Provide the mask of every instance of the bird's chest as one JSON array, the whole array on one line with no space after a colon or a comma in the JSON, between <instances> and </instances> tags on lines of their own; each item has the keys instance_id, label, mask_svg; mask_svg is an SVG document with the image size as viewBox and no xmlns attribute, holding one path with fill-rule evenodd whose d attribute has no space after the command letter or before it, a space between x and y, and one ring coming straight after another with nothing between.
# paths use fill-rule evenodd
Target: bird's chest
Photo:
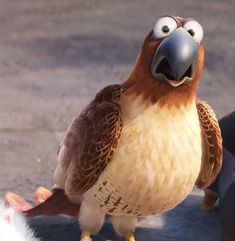
<instances>
[{"instance_id":1,"label":"bird's chest","mask_svg":"<svg viewBox=\"0 0 235 241\"><path fill-rule=\"evenodd\" d=\"M185 107L169 109L158 108L157 106L148 109L131 121L124 123L119 145L115 152L114 158L104 171L95 185L88 192L89 196L95 197L95 202L107 213L115 215L134 215L139 216L156 214L169 209L175 206L187 196L191 190L198 176L201 164L202 152L201 131L197 113L196 107L186 109Z\"/></svg>"}]
</instances>

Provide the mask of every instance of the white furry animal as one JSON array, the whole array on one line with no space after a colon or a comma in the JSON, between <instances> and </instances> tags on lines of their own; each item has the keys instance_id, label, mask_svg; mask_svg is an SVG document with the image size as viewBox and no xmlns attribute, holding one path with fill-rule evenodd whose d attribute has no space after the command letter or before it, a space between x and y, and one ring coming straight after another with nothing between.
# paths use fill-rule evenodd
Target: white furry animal
<instances>
[{"instance_id":1,"label":"white furry animal","mask_svg":"<svg viewBox=\"0 0 235 241\"><path fill-rule=\"evenodd\" d=\"M11 208L6 207L2 201L0 199L0 241L39 241L39 239L35 238L33 231L29 228L26 219L21 215L15 211Z\"/></svg>"}]
</instances>

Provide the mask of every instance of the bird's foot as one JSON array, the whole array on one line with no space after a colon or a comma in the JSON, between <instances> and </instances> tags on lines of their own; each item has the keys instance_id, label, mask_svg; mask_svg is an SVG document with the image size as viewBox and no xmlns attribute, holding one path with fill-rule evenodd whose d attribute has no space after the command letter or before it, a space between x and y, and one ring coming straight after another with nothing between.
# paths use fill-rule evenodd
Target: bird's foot
<instances>
[{"instance_id":1,"label":"bird's foot","mask_svg":"<svg viewBox=\"0 0 235 241\"><path fill-rule=\"evenodd\" d=\"M18 195L11 192L7 192L4 197L4 201L6 205L12 208L16 211L19 212L23 212L28 210L32 208L32 205L30 204L21 197ZM53 194L46 188L39 186L34 193L34 205L36 205L36 206L43 202Z\"/></svg>"},{"instance_id":2,"label":"bird's foot","mask_svg":"<svg viewBox=\"0 0 235 241\"><path fill-rule=\"evenodd\" d=\"M214 205L218 198L218 194L215 192L209 189L206 189L204 190L205 194L202 205L201 205L200 209L204 211L211 211L215 209L215 206Z\"/></svg>"},{"instance_id":3,"label":"bird's foot","mask_svg":"<svg viewBox=\"0 0 235 241\"><path fill-rule=\"evenodd\" d=\"M81 239L79 240L81 241L91 241L93 240L89 237L85 237Z\"/></svg>"},{"instance_id":4,"label":"bird's foot","mask_svg":"<svg viewBox=\"0 0 235 241\"><path fill-rule=\"evenodd\" d=\"M4 197L4 201L7 206L12 208L13 209L18 212L23 212L28 210L32 208L32 206L22 198L19 196L13 193L9 192L7 192Z\"/></svg>"},{"instance_id":5,"label":"bird's foot","mask_svg":"<svg viewBox=\"0 0 235 241\"><path fill-rule=\"evenodd\" d=\"M126 241L135 241L135 238L133 233L127 233L125 236Z\"/></svg>"},{"instance_id":6,"label":"bird's foot","mask_svg":"<svg viewBox=\"0 0 235 241\"><path fill-rule=\"evenodd\" d=\"M39 205L40 204L50 197L52 194L52 192L45 188L41 186L39 186L34 193L34 199L35 205Z\"/></svg>"},{"instance_id":7,"label":"bird's foot","mask_svg":"<svg viewBox=\"0 0 235 241\"><path fill-rule=\"evenodd\" d=\"M80 241L92 241L91 237L90 239L91 232L87 231L89 230L86 230L82 231L82 232L81 236Z\"/></svg>"}]
</instances>

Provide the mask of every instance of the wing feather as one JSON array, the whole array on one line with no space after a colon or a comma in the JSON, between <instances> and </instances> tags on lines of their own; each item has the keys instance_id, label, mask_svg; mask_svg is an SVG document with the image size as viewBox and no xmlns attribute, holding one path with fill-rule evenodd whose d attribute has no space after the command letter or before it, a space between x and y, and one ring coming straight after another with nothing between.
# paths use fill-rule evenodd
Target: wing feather
<instances>
[{"instance_id":1,"label":"wing feather","mask_svg":"<svg viewBox=\"0 0 235 241\"><path fill-rule=\"evenodd\" d=\"M214 182L221 169L222 165L222 139L221 132L218 121L214 112L210 106L205 102L198 100L197 99L197 103L196 103L203 135L204 139L204 144L203 148L204 152L204 160L202 160L202 164L198 179L196 185L201 188L205 188Z\"/></svg>"},{"instance_id":2,"label":"wing feather","mask_svg":"<svg viewBox=\"0 0 235 241\"><path fill-rule=\"evenodd\" d=\"M124 92L124 90L119 84L107 87L97 94L94 100L82 112L77 118L75 118L68 129L63 145L66 146L71 158L70 163L66 171L65 185L64 183L66 193L71 196L75 195L79 195L87 191L97 180L110 161L112 161L116 147L117 147L121 133L122 127L122 118L121 108L118 102L121 96Z\"/></svg>"}]
</instances>

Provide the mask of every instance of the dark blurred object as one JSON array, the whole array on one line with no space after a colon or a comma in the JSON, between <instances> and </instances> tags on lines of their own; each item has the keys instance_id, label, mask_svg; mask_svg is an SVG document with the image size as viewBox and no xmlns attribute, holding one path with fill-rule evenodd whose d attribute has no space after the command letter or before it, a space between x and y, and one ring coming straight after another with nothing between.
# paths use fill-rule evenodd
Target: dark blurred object
<instances>
[{"instance_id":1,"label":"dark blurred object","mask_svg":"<svg viewBox=\"0 0 235 241\"><path fill-rule=\"evenodd\" d=\"M220 212L223 230L222 237L221 241L234 241L235 239L235 182L233 182L229 187L225 195L221 201L220 208Z\"/></svg>"},{"instance_id":2,"label":"dark blurred object","mask_svg":"<svg viewBox=\"0 0 235 241\"><path fill-rule=\"evenodd\" d=\"M230 114L222 118L219 122L222 133L223 139L223 147L227 149L228 151L234 155L235 155L235 111Z\"/></svg>"},{"instance_id":3,"label":"dark blurred object","mask_svg":"<svg viewBox=\"0 0 235 241\"><path fill-rule=\"evenodd\" d=\"M235 111L230 114L222 118L219 122L222 133L223 141L223 164L221 172L214 183L210 187L205 190L205 196L201 208L204 210L213 210L215 202L219 197L219 209L222 222L223 232L221 241L235 241Z\"/></svg>"}]
</instances>

